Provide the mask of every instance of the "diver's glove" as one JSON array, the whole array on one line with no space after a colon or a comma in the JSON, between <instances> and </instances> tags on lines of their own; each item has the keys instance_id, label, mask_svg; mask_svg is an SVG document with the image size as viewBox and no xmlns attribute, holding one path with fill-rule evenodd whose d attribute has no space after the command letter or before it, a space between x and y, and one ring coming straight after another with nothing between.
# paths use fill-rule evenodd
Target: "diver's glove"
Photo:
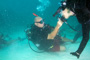
<instances>
[{"instance_id":1,"label":"diver's glove","mask_svg":"<svg viewBox=\"0 0 90 60\"><path fill-rule=\"evenodd\" d=\"M79 53L75 52L73 52L69 53L75 56L79 59L80 55Z\"/></svg>"}]
</instances>

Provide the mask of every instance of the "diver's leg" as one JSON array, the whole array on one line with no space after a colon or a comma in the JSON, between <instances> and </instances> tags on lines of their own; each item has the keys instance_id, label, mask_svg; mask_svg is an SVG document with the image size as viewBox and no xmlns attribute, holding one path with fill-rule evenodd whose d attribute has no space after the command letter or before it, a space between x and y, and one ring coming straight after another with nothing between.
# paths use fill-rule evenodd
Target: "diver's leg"
<instances>
[{"instance_id":1,"label":"diver's leg","mask_svg":"<svg viewBox=\"0 0 90 60\"><path fill-rule=\"evenodd\" d=\"M89 39L89 25L84 24L82 28L83 28L83 38L80 45L79 49L76 51L80 54L81 54L85 47Z\"/></svg>"},{"instance_id":2,"label":"diver's leg","mask_svg":"<svg viewBox=\"0 0 90 60\"><path fill-rule=\"evenodd\" d=\"M61 37L62 41L65 42L72 42L74 40L67 39L69 38Z\"/></svg>"},{"instance_id":3,"label":"diver's leg","mask_svg":"<svg viewBox=\"0 0 90 60\"><path fill-rule=\"evenodd\" d=\"M82 27L83 31L82 29L83 34L83 38L79 47L77 51L75 52L70 53L78 58L79 58L80 55L84 49L89 39L89 25L87 24L83 24Z\"/></svg>"},{"instance_id":4,"label":"diver's leg","mask_svg":"<svg viewBox=\"0 0 90 60\"><path fill-rule=\"evenodd\" d=\"M64 46L60 46L60 51L65 51L66 49L66 47Z\"/></svg>"}]
</instances>

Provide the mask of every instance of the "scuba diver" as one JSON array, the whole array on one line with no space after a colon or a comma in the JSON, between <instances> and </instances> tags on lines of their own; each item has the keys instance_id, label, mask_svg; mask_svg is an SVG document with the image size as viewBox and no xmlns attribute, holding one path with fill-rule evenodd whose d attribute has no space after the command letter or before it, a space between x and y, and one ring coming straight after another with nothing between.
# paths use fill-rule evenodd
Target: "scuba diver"
<instances>
[{"instance_id":1,"label":"scuba diver","mask_svg":"<svg viewBox=\"0 0 90 60\"><path fill-rule=\"evenodd\" d=\"M49 25L44 23L43 18L42 18L38 16L36 18L35 16L34 24L32 24L31 28L26 30L26 33L28 40L32 41L39 50L43 50L45 52L54 52L61 51L65 51L66 47L65 49L65 46L61 45L65 42L72 42L72 40L65 38L61 37L58 35L57 34L60 27L61 27L63 23L59 18L57 24L55 28L50 26Z\"/></svg>"},{"instance_id":2,"label":"scuba diver","mask_svg":"<svg viewBox=\"0 0 90 60\"><path fill-rule=\"evenodd\" d=\"M4 40L4 36L1 32L0 35L0 49L4 47L5 45L4 44L8 43L6 42L8 41Z\"/></svg>"},{"instance_id":3,"label":"scuba diver","mask_svg":"<svg viewBox=\"0 0 90 60\"><path fill-rule=\"evenodd\" d=\"M72 15L74 13L74 14L77 18L79 23L82 25L82 34L83 34L83 37L79 47L77 51L76 52L71 52L70 54L71 54L75 56L78 58L80 57L80 55L84 49L89 39L89 30L90 30L90 0L66 0L62 6L63 6L58 8L58 10L56 12L53 16L57 15L59 12L64 18L67 19L67 17L70 17L70 15ZM61 9L63 10L60 12ZM70 14L71 12L72 14ZM66 2L66 4L65 3ZM73 13L72 12L73 12Z\"/></svg>"},{"instance_id":4,"label":"scuba diver","mask_svg":"<svg viewBox=\"0 0 90 60\"><path fill-rule=\"evenodd\" d=\"M26 39L18 37L17 39L13 39L12 41L12 39L9 35L5 35L2 33L0 33L0 49L2 49L8 46L17 41L21 41Z\"/></svg>"},{"instance_id":5,"label":"scuba diver","mask_svg":"<svg viewBox=\"0 0 90 60\"><path fill-rule=\"evenodd\" d=\"M11 37L10 37L7 35L2 34L4 33L0 33L0 49L1 49L11 44L12 43ZM9 41L10 39L11 41Z\"/></svg>"}]
</instances>

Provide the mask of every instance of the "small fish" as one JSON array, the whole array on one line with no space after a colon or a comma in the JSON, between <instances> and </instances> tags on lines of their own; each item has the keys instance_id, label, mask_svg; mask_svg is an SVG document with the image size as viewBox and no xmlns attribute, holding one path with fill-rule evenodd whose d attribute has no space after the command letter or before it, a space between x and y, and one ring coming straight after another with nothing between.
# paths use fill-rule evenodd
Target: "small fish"
<instances>
[{"instance_id":1,"label":"small fish","mask_svg":"<svg viewBox=\"0 0 90 60\"><path fill-rule=\"evenodd\" d=\"M33 14L35 16L39 16L34 13Z\"/></svg>"}]
</instances>

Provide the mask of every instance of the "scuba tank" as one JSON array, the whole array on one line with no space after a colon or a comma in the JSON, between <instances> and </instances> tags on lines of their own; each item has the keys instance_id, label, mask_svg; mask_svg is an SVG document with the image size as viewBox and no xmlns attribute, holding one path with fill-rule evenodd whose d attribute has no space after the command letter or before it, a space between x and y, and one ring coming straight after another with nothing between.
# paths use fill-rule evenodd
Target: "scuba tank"
<instances>
[{"instance_id":1,"label":"scuba tank","mask_svg":"<svg viewBox=\"0 0 90 60\"><path fill-rule=\"evenodd\" d=\"M31 32L32 25L31 28L28 28L25 30L26 36L28 40L28 42L30 49L31 49L35 52L40 53L46 52L44 51L37 51L32 48L31 43L32 42L33 42L31 38L32 33ZM38 48L39 45L34 43L33 44Z\"/></svg>"}]
</instances>

